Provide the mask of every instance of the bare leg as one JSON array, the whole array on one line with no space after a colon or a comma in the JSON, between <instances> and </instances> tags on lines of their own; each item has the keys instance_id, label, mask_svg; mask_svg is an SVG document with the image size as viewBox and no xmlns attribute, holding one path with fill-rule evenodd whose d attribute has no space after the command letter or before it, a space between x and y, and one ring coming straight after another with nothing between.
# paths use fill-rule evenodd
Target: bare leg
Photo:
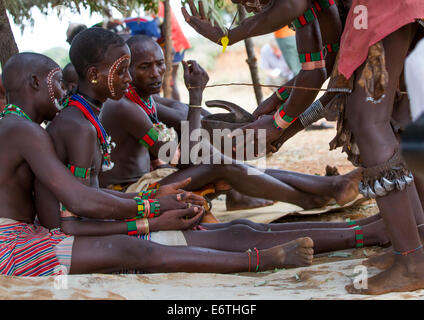
<instances>
[{"instance_id":1,"label":"bare leg","mask_svg":"<svg viewBox=\"0 0 424 320\"><path fill-rule=\"evenodd\" d=\"M229 222L224 223L210 224L201 224L208 230L213 230L225 228L236 225L246 225L258 231L289 231L294 230L317 229L335 229L333 228L344 229L351 227L347 222L301 222L279 223L269 223L271 224L258 223L245 219L237 219ZM380 213L375 215L362 219L355 221L357 225L362 226L372 223L381 219Z\"/></svg>"},{"instance_id":2,"label":"bare leg","mask_svg":"<svg viewBox=\"0 0 424 320\"><path fill-rule=\"evenodd\" d=\"M198 272L231 273L248 271L248 255L244 252L229 252L195 247L175 246L165 246L137 238L124 235L102 237L76 237L73 248L71 267L70 273L77 274L99 272L107 273L119 271L123 269L134 269L145 272ZM301 266L310 265L313 257L313 241L307 237L282 245L260 251L260 270L265 270L292 265Z\"/></svg>"},{"instance_id":3,"label":"bare leg","mask_svg":"<svg viewBox=\"0 0 424 320\"><path fill-rule=\"evenodd\" d=\"M256 174L248 174L248 170L257 170L241 164L200 164L176 172L160 181L162 185L180 181L188 177L192 177L192 181L186 190L196 190L216 180L225 180L236 190L245 195L272 200L292 203L306 209L320 207L328 203L329 198L302 192L266 174L262 174L258 170Z\"/></svg>"},{"instance_id":4,"label":"bare leg","mask_svg":"<svg viewBox=\"0 0 424 320\"><path fill-rule=\"evenodd\" d=\"M273 205L274 201L244 195L235 190L231 190L226 193L226 207L227 211L238 210L244 210L263 207Z\"/></svg>"},{"instance_id":5,"label":"bare leg","mask_svg":"<svg viewBox=\"0 0 424 320\"><path fill-rule=\"evenodd\" d=\"M366 95L364 90L356 84L353 92L350 96L346 108L346 116L361 153L361 158L365 167L371 167L386 161L393 155L398 144L389 122L392 111L395 91L409 44L412 32L410 24L387 37L383 41L386 52L386 64L389 75L389 82L386 92L386 98L377 106L365 101ZM377 199L377 203L386 226L394 250L404 252L418 248L421 244L409 195L409 188L402 191L393 191L384 197ZM422 250L418 250L407 256L396 256L393 265L387 270L368 280L368 288L358 290L352 285L345 286L349 293L371 294L381 294L396 291L409 291L424 288L424 254ZM363 67L356 71L357 80Z\"/></svg>"},{"instance_id":6,"label":"bare leg","mask_svg":"<svg viewBox=\"0 0 424 320\"><path fill-rule=\"evenodd\" d=\"M319 253L340 250L350 248L354 248L356 244L355 232L352 228L314 229L269 232L265 231L257 231L246 225L236 225L226 228L203 231L185 231L184 234L189 245L193 246L213 248L217 250L242 251L255 247L262 249L271 247L280 243L285 243L301 237L311 237L314 243L314 252ZM388 240L382 219L364 226L362 229L364 236L364 245L369 246L386 244Z\"/></svg>"},{"instance_id":7,"label":"bare leg","mask_svg":"<svg viewBox=\"0 0 424 320\"><path fill-rule=\"evenodd\" d=\"M345 175L335 176L317 176L281 170L272 169L268 169L264 172L279 180L301 191L323 196L334 198L338 204L343 205L355 199L358 194L358 184L362 177L362 169L357 169Z\"/></svg>"}]
</instances>

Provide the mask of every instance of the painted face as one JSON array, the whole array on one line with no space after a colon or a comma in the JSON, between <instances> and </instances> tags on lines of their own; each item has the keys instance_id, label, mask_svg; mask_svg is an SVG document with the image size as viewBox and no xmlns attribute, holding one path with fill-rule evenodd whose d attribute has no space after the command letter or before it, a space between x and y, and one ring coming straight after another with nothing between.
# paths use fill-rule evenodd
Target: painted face
<instances>
[{"instance_id":1,"label":"painted face","mask_svg":"<svg viewBox=\"0 0 424 320\"><path fill-rule=\"evenodd\" d=\"M119 100L124 96L127 91L132 79L129 73L129 69L131 57L129 49L126 45L121 47L111 47L106 54L107 58L96 66L97 72L95 80L91 79L91 83L99 93L99 95L106 99L109 98L115 100Z\"/></svg>"},{"instance_id":2,"label":"painted face","mask_svg":"<svg viewBox=\"0 0 424 320\"><path fill-rule=\"evenodd\" d=\"M132 51L133 53L133 61L130 70L133 80L132 84L140 91L148 95L159 93L162 86L163 78L166 68L163 52L159 45L153 43L143 44L141 43L134 46Z\"/></svg>"},{"instance_id":3,"label":"painted face","mask_svg":"<svg viewBox=\"0 0 424 320\"><path fill-rule=\"evenodd\" d=\"M62 101L66 94L63 88L62 81L62 70L59 68L55 68L50 70L46 78L47 87L48 95L48 105L50 106L48 109L48 113L46 116L46 120L50 120L58 113L61 108L60 102Z\"/></svg>"}]
</instances>

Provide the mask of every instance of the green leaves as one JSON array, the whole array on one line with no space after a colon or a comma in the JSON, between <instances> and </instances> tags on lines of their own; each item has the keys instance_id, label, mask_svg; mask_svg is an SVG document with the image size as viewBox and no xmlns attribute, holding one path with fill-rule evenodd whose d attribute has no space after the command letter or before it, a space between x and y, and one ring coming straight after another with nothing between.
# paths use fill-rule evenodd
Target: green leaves
<instances>
[{"instance_id":1,"label":"green leaves","mask_svg":"<svg viewBox=\"0 0 424 320\"><path fill-rule=\"evenodd\" d=\"M159 0L49 0L3 0L7 10L15 23L24 27L25 22L34 25L34 21L31 15L31 10L34 8L38 8L43 14L47 15L53 11L60 15L64 9L68 8L75 12L80 12L81 8L89 9L91 13L97 12L107 16L110 9L114 8L124 14L124 15L142 7L147 11L157 12Z\"/></svg>"}]
</instances>

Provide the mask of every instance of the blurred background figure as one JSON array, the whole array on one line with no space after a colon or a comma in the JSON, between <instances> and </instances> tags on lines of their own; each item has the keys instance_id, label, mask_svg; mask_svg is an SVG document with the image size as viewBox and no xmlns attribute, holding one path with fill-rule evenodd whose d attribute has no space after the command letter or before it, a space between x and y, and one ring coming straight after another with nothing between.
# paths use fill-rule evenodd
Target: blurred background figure
<instances>
[{"instance_id":1,"label":"blurred background figure","mask_svg":"<svg viewBox=\"0 0 424 320\"><path fill-rule=\"evenodd\" d=\"M279 47L276 42L272 41L264 45L261 49L260 63L260 67L266 75L265 83L269 85L273 85L280 86L286 82L294 77L294 74L287 64L285 59Z\"/></svg>"},{"instance_id":2,"label":"blurred background figure","mask_svg":"<svg viewBox=\"0 0 424 320\"><path fill-rule=\"evenodd\" d=\"M6 102L5 90L3 86L2 77L0 73L0 112L2 112L5 106Z\"/></svg>"},{"instance_id":3,"label":"blurred background figure","mask_svg":"<svg viewBox=\"0 0 424 320\"><path fill-rule=\"evenodd\" d=\"M287 64L295 76L300 72L301 66L298 55L295 37L295 31L291 30L288 26L286 26L274 32L275 39L282 53Z\"/></svg>"},{"instance_id":4,"label":"blurred background figure","mask_svg":"<svg viewBox=\"0 0 424 320\"><path fill-rule=\"evenodd\" d=\"M171 10L171 27L173 50L174 50L173 55L172 82L171 80L172 95L172 99L180 101L180 95L177 86L177 78L179 66L184 58L185 50L192 48L188 40L185 36L173 12ZM163 2L159 2L159 7L157 16L159 19L162 30L164 26L163 19L164 21L164 6ZM158 41L162 48L164 48L165 37L164 36L164 32L162 31L162 37Z\"/></svg>"},{"instance_id":5,"label":"blurred background figure","mask_svg":"<svg viewBox=\"0 0 424 320\"><path fill-rule=\"evenodd\" d=\"M74 37L79 33L87 29L87 26L85 24L75 23L70 23L66 33L68 43L71 44Z\"/></svg>"},{"instance_id":6,"label":"blurred background figure","mask_svg":"<svg viewBox=\"0 0 424 320\"><path fill-rule=\"evenodd\" d=\"M63 73L62 71L63 77L63 85L65 90L67 94L68 94L75 91L74 90L78 85L78 76L74 67L72 63L68 63L63 69Z\"/></svg>"}]
</instances>

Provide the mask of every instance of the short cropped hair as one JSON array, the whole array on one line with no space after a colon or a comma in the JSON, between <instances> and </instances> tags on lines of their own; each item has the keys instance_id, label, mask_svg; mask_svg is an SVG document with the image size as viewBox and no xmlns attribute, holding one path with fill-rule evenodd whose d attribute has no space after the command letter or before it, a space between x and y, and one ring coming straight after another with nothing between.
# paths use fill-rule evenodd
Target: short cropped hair
<instances>
[{"instance_id":1,"label":"short cropped hair","mask_svg":"<svg viewBox=\"0 0 424 320\"><path fill-rule=\"evenodd\" d=\"M74 66L77 73L80 79L84 79L86 73L89 68L105 60L107 51L110 46L114 46L118 47L125 46L125 41L120 36L113 32L99 27L93 27L81 32L73 39L69 54L71 62Z\"/></svg>"}]
</instances>

